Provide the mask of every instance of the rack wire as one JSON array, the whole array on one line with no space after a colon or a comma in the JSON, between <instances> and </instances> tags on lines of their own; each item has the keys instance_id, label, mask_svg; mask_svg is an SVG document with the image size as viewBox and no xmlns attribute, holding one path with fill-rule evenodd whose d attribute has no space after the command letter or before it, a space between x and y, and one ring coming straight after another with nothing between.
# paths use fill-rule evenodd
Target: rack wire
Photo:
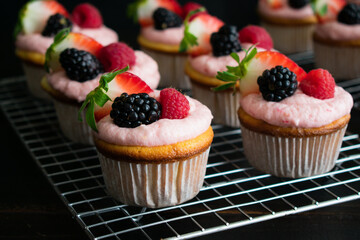
<instances>
[{"instance_id":1,"label":"rack wire","mask_svg":"<svg viewBox=\"0 0 360 240\"><path fill-rule=\"evenodd\" d=\"M190 238L225 230L314 209L360 198L360 136L347 131L336 166L331 172L317 176L299 179L283 179L264 174L252 168L244 157L240 130L213 124L215 135L210 154L204 185L198 195L192 200L177 206L158 209L148 209L123 205L112 198L107 194L95 148L70 142L61 133L52 104L37 100L28 95L23 77L0 81L0 104L3 112L32 157L50 182L60 197L91 239L105 240L120 239L179 239ZM345 87L359 100L360 88L360 80L344 83Z\"/></svg>"}]
</instances>

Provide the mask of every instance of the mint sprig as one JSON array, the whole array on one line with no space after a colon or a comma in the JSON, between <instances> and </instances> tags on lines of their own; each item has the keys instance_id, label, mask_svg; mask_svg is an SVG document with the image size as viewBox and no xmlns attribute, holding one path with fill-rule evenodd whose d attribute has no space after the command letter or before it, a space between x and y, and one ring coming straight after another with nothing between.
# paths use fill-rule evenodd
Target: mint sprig
<instances>
[{"instance_id":1,"label":"mint sprig","mask_svg":"<svg viewBox=\"0 0 360 240\"><path fill-rule=\"evenodd\" d=\"M318 5L320 1L318 0L311 0L311 6L313 10L313 12L317 15L322 16L326 15L326 14L328 11L328 5L325 1L322 6L320 5L319 7Z\"/></svg>"},{"instance_id":2,"label":"mint sprig","mask_svg":"<svg viewBox=\"0 0 360 240\"><path fill-rule=\"evenodd\" d=\"M44 67L45 65L45 70L49 73L52 66L51 67L51 62L55 56L55 48L70 34L71 30L70 28L66 28L62 30L55 36L54 41L51 45L47 50L45 56L45 62Z\"/></svg>"},{"instance_id":3,"label":"mint sprig","mask_svg":"<svg viewBox=\"0 0 360 240\"><path fill-rule=\"evenodd\" d=\"M127 16L132 19L134 23L137 23L138 21L138 10L139 6L145 3L146 3L147 0L137 0L134 2L129 4L127 8Z\"/></svg>"},{"instance_id":4,"label":"mint sprig","mask_svg":"<svg viewBox=\"0 0 360 240\"><path fill-rule=\"evenodd\" d=\"M226 66L227 70L227 71L220 72L220 71L217 73L216 78L225 82L227 82L219 86L211 89L214 91L220 91L225 90L232 87L234 91L234 95L236 93L236 89L235 86L239 80L240 81L247 74L249 62L254 58L257 53L256 45L252 45L249 49L245 50L245 57L244 57L241 62L238 54L234 52L229 55L238 63L238 66Z\"/></svg>"},{"instance_id":5,"label":"mint sprig","mask_svg":"<svg viewBox=\"0 0 360 240\"><path fill-rule=\"evenodd\" d=\"M82 122L81 111L82 113L87 106L86 114L85 115L87 124L95 131L98 132L96 125L95 117L94 113L95 109L95 104L101 107L102 107L106 104L105 103L112 100L106 93L109 89L108 83L112 81L118 74L121 74L125 72L129 69L129 66L125 67L125 68L102 75L99 81L99 86L97 87L88 94L80 109L79 108L78 116L78 120Z\"/></svg>"},{"instance_id":6,"label":"mint sprig","mask_svg":"<svg viewBox=\"0 0 360 240\"><path fill-rule=\"evenodd\" d=\"M189 29L189 21L192 16L200 12L203 12L207 10L203 7L202 7L195 10L189 12L184 21L184 27L185 25L184 32L184 36L180 44L179 51L180 52L186 52L189 47L192 46L198 45L197 37L190 32Z\"/></svg>"}]
</instances>

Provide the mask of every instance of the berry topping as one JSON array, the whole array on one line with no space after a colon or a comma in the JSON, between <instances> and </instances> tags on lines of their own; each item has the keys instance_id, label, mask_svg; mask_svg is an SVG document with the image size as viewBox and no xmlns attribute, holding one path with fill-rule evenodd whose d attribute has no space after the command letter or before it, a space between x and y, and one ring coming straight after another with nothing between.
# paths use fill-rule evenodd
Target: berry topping
<instances>
[{"instance_id":1,"label":"berry topping","mask_svg":"<svg viewBox=\"0 0 360 240\"><path fill-rule=\"evenodd\" d=\"M120 97L115 98L114 102L112 105L112 109L109 116L113 119L115 124L120 127L130 128L134 128L139 126L143 124L147 125L159 120L161 113L161 106L159 102L145 93L135 94L128 95L127 93L122 93Z\"/></svg>"},{"instance_id":2,"label":"berry topping","mask_svg":"<svg viewBox=\"0 0 360 240\"><path fill-rule=\"evenodd\" d=\"M334 97L335 87L335 81L331 74L326 70L322 69L316 69L311 71L310 71L302 81L301 80L300 86L301 90L306 94L315 98L322 99L327 99L332 98Z\"/></svg>"},{"instance_id":3,"label":"berry topping","mask_svg":"<svg viewBox=\"0 0 360 240\"><path fill-rule=\"evenodd\" d=\"M288 97L293 95L297 89L298 83L296 79L296 74L292 72L287 68L282 66L277 66L269 70L265 70L262 75L258 77L257 82L259 86L259 89L262 94L263 98L267 101L271 101L278 102Z\"/></svg>"},{"instance_id":4,"label":"berry topping","mask_svg":"<svg viewBox=\"0 0 360 240\"><path fill-rule=\"evenodd\" d=\"M169 28L179 27L182 25L182 21L181 17L173 12L168 10L164 8L159 8L153 13L154 25L155 29L160 30L166 29Z\"/></svg>"},{"instance_id":5,"label":"berry topping","mask_svg":"<svg viewBox=\"0 0 360 240\"><path fill-rule=\"evenodd\" d=\"M327 1L321 0L312 0L312 7L319 22L320 23L336 20L337 16L340 11L346 4L346 0L325 0Z\"/></svg>"},{"instance_id":6,"label":"berry topping","mask_svg":"<svg viewBox=\"0 0 360 240\"><path fill-rule=\"evenodd\" d=\"M94 6L88 3L82 3L84 4L80 4L75 7L72 13L72 18L74 22L75 23L79 26L83 28L98 28L102 26L103 24L103 20L101 14L98 9Z\"/></svg>"},{"instance_id":7,"label":"berry topping","mask_svg":"<svg viewBox=\"0 0 360 240\"><path fill-rule=\"evenodd\" d=\"M88 80L94 79L98 74L103 73L103 68L101 64L95 56L88 52L82 50L78 50L74 48L67 48L60 54L60 58L59 60L62 66L65 70L67 75L70 79L75 80L81 82Z\"/></svg>"},{"instance_id":8,"label":"berry topping","mask_svg":"<svg viewBox=\"0 0 360 240\"><path fill-rule=\"evenodd\" d=\"M121 69L127 66L128 64L131 68L131 66L135 65L136 59L134 50L124 43L120 42L116 42L118 43L113 43L107 46L102 48L99 53L98 58L103 65L106 72L109 72L115 70Z\"/></svg>"},{"instance_id":9,"label":"berry topping","mask_svg":"<svg viewBox=\"0 0 360 240\"><path fill-rule=\"evenodd\" d=\"M267 0L267 2L270 6L270 7L274 9L281 8L284 4L284 0Z\"/></svg>"},{"instance_id":10,"label":"berry topping","mask_svg":"<svg viewBox=\"0 0 360 240\"><path fill-rule=\"evenodd\" d=\"M349 25L360 24L360 5L353 3L349 3L351 4L347 4L340 12L337 19L338 19L339 22Z\"/></svg>"},{"instance_id":11,"label":"berry topping","mask_svg":"<svg viewBox=\"0 0 360 240\"><path fill-rule=\"evenodd\" d=\"M186 16L192 11L199 9L199 8L203 8L203 6L195 2L188 2L183 6L182 11L183 9L183 16L181 16L185 19Z\"/></svg>"},{"instance_id":12,"label":"berry topping","mask_svg":"<svg viewBox=\"0 0 360 240\"><path fill-rule=\"evenodd\" d=\"M72 28L72 23L69 19L58 13L56 13L49 18L45 27L43 31L42 30L42 35L45 36L51 37L55 35L60 31L65 28Z\"/></svg>"},{"instance_id":13,"label":"berry topping","mask_svg":"<svg viewBox=\"0 0 360 240\"><path fill-rule=\"evenodd\" d=\"M273 41L269 33L263 28L259 26L252 25L248 25L239 31L239 39L241 43L248 43L257 44L257 47L263 48L267 50L271 50L273 47Z\"/></svg>"},{"instance_id":14,"label":"berry topping","mask_svg":"<svg viewBox=\"0 0 360 240\"><path fill-rule=\"evenodd\" d=\"M220 28L218 32L214 33L211 34L210 43L211 41L213 55L216 56L226 56L233 52L237 52L241 50L241 47L237 30L236 26L230 25L225 25Z\"/></svg>"},{"instance_id":15,"label":"berry topping","mask_svg":"<svg viewBox=\"0 0 360 240\"><path fill-rule=\"evenodd\" d=\"M304 7L311 2L309 1L311 0L288 0L288 2L289 6L295 9L299 9Z\"/></svg>"},{"instance_id":16,"label":"berry topping","mask_svg":"<svg viewBox=\"0 0 360 240\"><path fill-rule=\"evenodd\" d=\"M188 116L190 108L190 106L189 102L186 97L175 89L173 88L167 88L160 91L160 101L162 105L162 113L161 118L164 119L182 119Z\"/></svg>"}]
</instances>

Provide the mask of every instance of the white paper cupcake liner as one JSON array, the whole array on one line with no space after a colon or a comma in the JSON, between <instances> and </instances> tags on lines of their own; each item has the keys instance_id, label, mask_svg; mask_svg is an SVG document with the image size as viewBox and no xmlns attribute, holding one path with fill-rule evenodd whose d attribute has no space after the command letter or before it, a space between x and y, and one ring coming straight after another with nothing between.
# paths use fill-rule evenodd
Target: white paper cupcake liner
<instances>
[{"instance_id":1,"label":"white paper cupcake liner","mask_svg":"<svg viewBox=\"0 0 360 240\"><path fill-rule=\"evenodd\" d=\"M312 35L315 27L315 24L290 26L272 24L264 21L260 23L269 33L273 40L275 49L285 54L309 51L312 51L313 47Z\"/></svg>"},{"instance_id":2,"label":"white paper cupcake liner","mask_svg":"<svg viewBox=\"0 0 360 240\"><path fill-rule=\"evenodd\" d=\"M195 197L198 193L203 184L209 152L209 148L199 155L185 160L166 163L153 164L139 163L133 163L125 161L117 161L106 157L98 152L104 179L106 187L110 195L122 203L129 205L153 208L157 208L176 205L191 199Z\"/></svg>"},{"instance_id":3,"label":"white paper cupcake liner","mask_svg":"<svg viewBox=\"0 0 360 240\"><path fill-rule=\"evenodd\" d=\"M185 62L187 58L187 55L176 54L164 53L147 49L141 49L149 55L158 63L160 76L161 76L159 87L163 88L164 87L173 87L179 89L190 89L191 86L188 77L184 74Z\"/></svg>"},{"instance_id":4,"label":"white paper cupcake liner","mask_svg":"<svg viewBox=\"0 0 360 240\"><path fill-rule=\"evenodd\" d=\"M63 103L59 101L54 99L53 101L57 116L59 121L60 127L64 135L69 139L74 142L83 144L94 145L91 128L88 126L85 120L85 114L84 110L81 114L83 120L82 122L78 121L78 115L79 107L74 105Z\"/></svg>"},{"instance_id":5,"label":"white paper cupcake liner","mask_svg":"<svg viewBox=\"0 0 360 240\"><path fill-rule=\"evenodd\" d=\"M360 47L350 47L334 46L328 45L315 41L314 44L314 50L315 64L317 68L322 68L326 69L331 73L334 78L339 79L351 79L355 78L360 77L360 69L359 65L360 59Z\"/></svg>"},{"instance_id":6,"label":"white paper cupcake liner","mask_svg":"<svg viewBox=\"0 0 360 240\"><path fill-rule=\"evenodd\" d=\"M215 92L208 88L195 83L191 80L192 86L192 96L208 107L211 111L214 117L213 119L213 123L221 124L224 125L236 128L240 128L240 122L238 118L237 111L240 106L239 100L240 98L240 94L238 91L234 96L232 91L225 91Z\"/></svg>"},{"instance_id":7,"label":"white paper cupcake liner","mask_svg":"<svg viewBox=\"0 0 360 240\"><path fill-rule=\"evenodd\" d=\"M22 63L27 82L28 87L31 94L38 98L49 100L51 100L51 98L42 88L40 82L41 84L41 80L46 74L46 72L43 66L40 66L23 62Z\"/></svg>"},{"instance_id":8,"label":"white paper cupcake liner","mask_svg":"<svg viewBox=\"0 0 360 240\"><path fill-rule=\"evenodd\" d=\"M347 126L345 126L337 131L326 135L321 135L310 137L295 138L293 137L280 137L272 136L252 131L242 126L243 148L248 161L252 166L261 171L267 173L280 177L295 178L306 177L325 173L331 170L335 165Z\"/></svg>"}]
</instances>

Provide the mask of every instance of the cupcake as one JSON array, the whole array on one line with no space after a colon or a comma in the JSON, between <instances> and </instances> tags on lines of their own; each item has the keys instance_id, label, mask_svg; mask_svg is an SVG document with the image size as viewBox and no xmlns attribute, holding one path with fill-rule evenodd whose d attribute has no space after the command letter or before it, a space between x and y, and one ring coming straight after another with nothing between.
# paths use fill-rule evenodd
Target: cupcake
<instances>
[{"instance_id":1,"label":"cupcake","mask_svg":"<svg viewBox=\"0 0 360 240\"><path fill-rule=\"evenodd\" d=\"M360 59L360 5L355 3L345 4L345 1L338 1L329 1L329 3L336 3L337 8L333 8L327 7L328 11L321 16L319 14L320 21L317 25L313 36L314 44L315 66L328 69L336 79L342 79L342 80L360 77L360 70L358 66Z\"/></svg>"},{"instance_id":2,"label":"cupcake","mask_svg":"<svg viewBox=\"0 0 360 240\"><path fill-rule=\"evenodd\" d=\"M238 115L240 119L244 153L250 164L260 171L279 177L294 178L307 177L324 173L329 171L334 167L350 117L350 113L353 103L351 95L340 87L336 86L333 78L329 72L323 69L312 70L307 74L298 66L284 55L276 52L261 52L256 54L250 54L253 58L246 59L248 64L244 75L237 75L232 70L233 75L240 79L240 89L242 93ZM244 70L243 65L239 63L238 70ZM264 60L272 64L263 65ZM222 78L224 73L218 77Z\"/></svg>"},{"instance_id":3,"label":"cupcake","mask_svg":"<svg viewBox=\"0 0 360 240\"><path fill-rule=\"evenodd\" d=\"M88 97L82 108L87 107L86 120L95 131L94 140L98 153L106 188L109 194L117 200L128 205L152 208L157 208L175 205L191 199L196 196L203 184L209 150L213 137L213 132L210 125L212 117L210 110L199 102L182 94L174 89L169 88L154 92L138 77L129 73L120 71L106 75L109 95L118 94L111 106L111 109L98 106L92 116L93 103L97 102L96 98L102 98L106 91L102 82ZM132 86L143 86L135 91L133 87L124 88L119 91L112 88L109 75L115 76L117 82L132 78ZM98 118L98 112L107 113Z\"/></svg>"},{"instance_id":4,"label":"cupcake","mask_svg":"<svg viewBox=\"0 0 360 240\"><path fill-rule=\"evenodd\" d=\"M118 38L116 33L102 24L102 19L100 14L96 8L89 4L81 4L75 8L72 14L72 18L63 6L56 1L40 0L38 1L30 1L20 10L18 22L14 33L15 37L16 54L22 61L29 89L34 96L42 98L47 98L47 96L42 90L40 86L41 79L46 73L44 69L45 55L46 50L51 45L54 40L54 36L61 30L69 27L75 32L79 32L92 37L103 44L108 44L112 42L116 42Z\"/></svg>"},{"instance_id":5,"label":"cupcake","mask_svg":"<svg viewBox=\"0 0 360 240\"><path fill-rule=\"evenodd\" d=\"M239 102L240 94L237 86L235 92L233 88L225 91L217 92L211 90L225 83L216 78L217 72L227 70L226 66L234 66L238 63L232 58L231 53L236 53L239 59L243 59L245 55L245 50L249 48L256 43L258 47L258 51L273 50L273 44L270 35L261 27L250 25L240 30L238 34L235 26L225 25L219 29L219 31L211 35L211 46L212 52L210 53L197 56L190 56L187 61L185 71L191 82L192 86L192 96L210 108L214 116L214 123L222 124L233 127L239 127L239 121L236 113L239 106ZM200 43L198 47L203 46Z\"/></svg>"},{"instance_id":6,"label":"cupcake","mask_svg":"<svg viewBox=\"0 0 360 240\"><path fill-rule=\"evenodd\" d=\"M316 18L313 13L309 0L259 0L258 7L258 13L261 20L261 24L271 35L274 41L274 47L281 52L288 54L289 53L294 53L308 51L312 51L313 47L312 42L312 35L316 22Z\"/></svg>"},{"instance_id":7,"label":"cupcake","mask_svg":"<svg viewBox=\"0 0 360 240\"><path fill-rule=\"evenodd\" d=\"M157 63L150 57L141 51L135 51L123 43L113 43L105 47L93 39L83 34L70 32L66 29L60 32L55 38L54 42L47 51L46 66L49 72L41 83L44 90L53 98L61 129L66 137L75 142L87 144L93 144L90 128L84 123L77 122L76 114L79 108L85 99L87 94L98 85L101 74L105 71L111 71L114 69L119 69L128 65L130 66L129 72L135 73L144 77L151 87L156 88L160 78ZM125 86L117 85L114 87L122 89ZM114 84L118 82L114 81Z\"/></svg>"}]
</instances>

